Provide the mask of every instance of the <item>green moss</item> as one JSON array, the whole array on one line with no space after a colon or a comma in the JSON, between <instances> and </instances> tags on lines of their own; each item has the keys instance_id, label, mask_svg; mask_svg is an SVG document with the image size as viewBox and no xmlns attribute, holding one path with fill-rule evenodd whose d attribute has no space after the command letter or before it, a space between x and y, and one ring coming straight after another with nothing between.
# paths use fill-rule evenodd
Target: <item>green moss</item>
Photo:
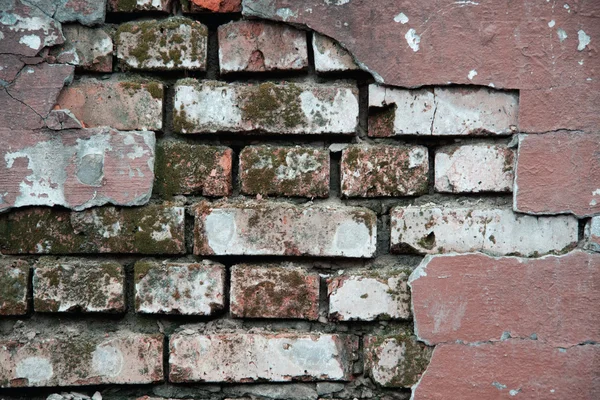
<instances>
[{"instance_id":1,"label":"green moss","mask_svg":"<svg viewBox=\"0 0 600 400\"><path fill-rule=\"evenodd\" d=\"M191 133L195 132L196 128L195 124L190 121L187 117L187 114L182 105L180 110L175 110L173 116L173 128L175 132L182 133Z\"/></svg>"},{"instance_id":2,"label":"green moss","mask_svg":"<svg viewBox=\"0 0 600 400\"><path fill-rule=\"evenodd\" d=\"M434 232L430 232L429 234L421 238L418 242L419 246L420 246L425 249L430 250L435 246L436 241Z\"/></svg>"},{"instance_id":3,"label":"green moss","mask_svg":"<svg viewBox=\"0 0 600 400\"><path fill-rule=\"evenodd\" d=\"M301 90L296 84L277 85L272 82L260 84L256 89L252 88L242 106L242 118L255 124L261 127L272 127L283 126L287 128L293 128L305 123L305 118L300 105L300 98Z\"/></svg>"},{"instance_id":4,"label":"green moss","mask_svg":"<svg viewBox=\"0 0 600 400\"><path fill-rule=\"evenodd\" d=\"M0 314L10 315L11 314L20 314L25 313L27 308L25 299L27 291L28 266L6 265L2 265L0 271L0 282L2 289L0 292Z\"/></svg>"},{"instance_id":5,"label":"green moss","mask_svg":"<svg viewBox=\"0 0 600 400\"><path fill-rule=\"evenodd\" d=\"M126 12L131 12L135 10L137 5L137 0L118 0L117 4L115 8L117 11Z\"/></svg>"},{"instance_id":6,"label":"green moss","mask_svg":"<svg viewBox=\"0 0 600 400\"><path fill-rule=\"evenodd\" d=\"M146 86L146 88L153 98L162 100L163 98L163 89L161 84L157 82L153 81L150 81Z\"/></svg>"}]
</instances>

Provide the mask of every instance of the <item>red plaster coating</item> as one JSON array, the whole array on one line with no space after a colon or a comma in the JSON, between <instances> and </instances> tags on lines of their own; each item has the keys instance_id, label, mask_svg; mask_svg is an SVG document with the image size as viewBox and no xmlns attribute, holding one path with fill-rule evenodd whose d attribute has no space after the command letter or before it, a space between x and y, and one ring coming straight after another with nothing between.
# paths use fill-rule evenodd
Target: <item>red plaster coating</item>
<instances>
[{"instance_id":1,"label":"red plaster coating","mask_svg":"<svg viewBox=\"0 0 600 400\"><path fill-rule=\"evenodd\" d=\"M488 343L471 346L456 344L443 344L436 347L429 365L417 387L413 389L413 400L444 400L450 398L465 400L500 399L573 399L588 400L600 398L600 388L597 375L600 368L600 347L596 345L575 346L564 349L553 347L538 341L526 340L508 340L497 343Z\"/></svg>"},{"instance_id":2,"label":"red plaster coating","mask_svg":"<svg viewBox=\"0 0 600 400\"><path fill-rule=\"evenodd\" d=\"M469 342L498 341L506 331L512 337L527 338L533 335L540 341L550 343L556 346L570 346L589 341L600 341L600 264L600 254L575 251L563 256L549 256L537 259L528 259L511 257L495 258L480 254L438 256L427 261L411 276L412 302L416 333L420 339L430 344L446 343L458 341Z\"/></svg>"},{"instance_id":3,"label":"red plaster coating","mask_svg":"<svg viewBox=\"0 0 600 400\"><path fill-rule=\"evenodd\" d=\"M561 3L542 1L447 2L440 0L427 0L416 2L379 1L376 8L371 1L340 2L316 0L289 1L285 0L245 0L243 14L304 25L339 41L369 70L377 73L386 84L407 87L430 85L464 84L493 85L497 88L521 89L520 123L527 132L535 132L559 129L596 129L600 121L600 115L597 111L600 104L600 83L597 72L599 58L597 44L600 37L600 2L592 0L568 3L568 7ZM421 38L417 52L410 47L405 37L411 28ZM580 29L591 37L591 42L580 51L578 37ZM402 12L409 18L404 25L393 18ZM568 37L561 42L557 33L562 28Z\"/></svg>"},{"instance_id":4,"label":"red plaster coating","mask_svg":"<svg viewBox=\"0 0 600 400\"><path fill-rule=\"evenodd\" d=\"M539 214L571 213L580 217L600 213L600 137L598 133L589 134L563 131L541 135L526 135L521 138L518 151L514 196L514 209L519 212Z\"/></svg>"}]
</instances>

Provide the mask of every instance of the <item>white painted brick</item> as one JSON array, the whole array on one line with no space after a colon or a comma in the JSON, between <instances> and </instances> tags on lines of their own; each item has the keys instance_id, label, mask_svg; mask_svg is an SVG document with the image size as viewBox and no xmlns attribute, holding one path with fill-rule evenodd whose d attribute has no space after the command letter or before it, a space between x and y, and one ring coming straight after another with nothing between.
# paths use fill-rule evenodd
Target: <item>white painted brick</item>
<instances>
[{"instance_id":1,"label":"white painted brick","mask_svg":"<svg viewBox=\"0 0 600 400\"><path fill-rule=\"evenodd\" d=\"M328 37L315 32L313 35L312 44L314 56L315 68L318 73L341 72L351 70L359 70L358 66L354 61L351 54L332 39Z\"/></svg>"}]
</instances>

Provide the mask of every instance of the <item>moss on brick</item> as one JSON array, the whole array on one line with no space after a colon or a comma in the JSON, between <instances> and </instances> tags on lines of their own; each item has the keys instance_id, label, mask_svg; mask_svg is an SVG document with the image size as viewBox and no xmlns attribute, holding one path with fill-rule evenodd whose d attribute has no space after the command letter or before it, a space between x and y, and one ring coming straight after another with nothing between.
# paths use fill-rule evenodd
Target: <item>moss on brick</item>
<instances>
[{"instance_id":1,"label":"moss on brick","mask_svg":"<svg viewBox=\"0 0 600 400\"><path fill-rule=\"evenodd\" d=\"M23 262L16 262L11 265L0 265L0 315L9 315L24 314L27 309L26 297L29 271L29 267Z\"/></svg>"},{"instance_id":2,"label":"moss on brick","mask_svg":"<svg viewBox=\"0 0 600 400\"><path fill-rule=\"evenodd\" d=\"M252 123L260 127L271 127L282 126L288 128L294 128L307 122L301 107L300 95L302 91L297 85L291 83L279 85L270 82L260 84L257 88L250 88L248 95L241 107L243 119Z\"/></svg>"}]
</instances>

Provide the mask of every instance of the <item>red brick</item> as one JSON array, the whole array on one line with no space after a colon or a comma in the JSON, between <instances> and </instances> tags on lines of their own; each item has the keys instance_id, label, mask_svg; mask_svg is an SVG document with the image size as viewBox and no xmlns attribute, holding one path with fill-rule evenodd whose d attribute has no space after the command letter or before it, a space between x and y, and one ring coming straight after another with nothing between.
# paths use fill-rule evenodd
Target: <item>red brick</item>
<instances>
[{"instance_id":1,"label":"red brick","mask_svg":"<svg viewBox=\"0 0 600 400\"><path fill-rule=\"evenodd\" d=\"M4 81L8 83L12 82L22 68L25 64L18 56L11 54L0 54L0 80Z\"/></svg>"},{"instance_id":2,"label":"red brick","mask_svg":"<svg viewBox=\"0 0 600 400\"><path fill-rule=\"evenodd\" d=\"M600 139L597 133L589 134L562 131L540 135L524 135L520 137L514 195L514 210L521 212L535 214L571 213L580 217L600 213L600 157Z\"/></svg>"},{"instance_id":3,"label":"red brick","mask_svg":"<svg viewBox=\"0 0 600 400\"><path fill-rule=\"evenodd\" d=\"M407 275L403 270L393 269L379 269L375 270L350 272L327 279L330 319L342 321L360 320L365 321L396 319L410 319L410 296L407 284Z\"/></svg>"},{"instance_id":4,"label":"red brick","mask_svg":"<svg viewBox=\"0 0 600 400\"><path fill-rule=\"evenodd\" d=\"M157 2L156 0L138 0L134 1L128 0L108 0L107 6L107 10L113 12L130 12L151 11L155 11L170 12L171 10L173 0L161 0Z\"/></svg>"},{"instance_id":5,"label":"red brick","mask_svg":"<svg viewBox=\"0 0 600 400\"><path fill-rule=\"evenodd\" d=\"M60 108L68 109L87 127L108 126L121 130L160 130L162 125L163 84L154 81L143 83L133 81L105 80L99 80L95 78L85 78L75 82L63 90L56 101Z\"/></svg>"},{"instance_id":6,"label":"red brick","mask_svg":"<svg viewBox=\"0 0 600 400\"><path fill-rule=\"evenodd\" d=\"M187 1L182 1L181 4L183 12L189 12L193 13L202 12L229 13L236 12L240 12L242 9L242 0L191 0Z\"/></svg>"},{"instance_id":7,"label":"red brick","mask_svg":"<svg viewBox=\"0 0 600 400\"><path fill-rule=\"evenodd\" d=\"M352 145L343 150L341 165L341 178L342 194L347 197L376 197L389 196L393 197L424 194L427 190L429 167L428 152L426 147L420 146L392 146L382 145L376 146Z\"/></svg>"},{"instance_id":8,"label":"red brick","mask_svg":"<svg viewBox=\"0 0 600 400\"><path fill-rule=\"evenodd\" d=\"M0 215L0 250L5 254L67 254L120 253L143 254L181 254L185 252L184 228L184 208L172 206L168 205L149 205L144 207L119 209L112 207L95 208L80 212L72 212L48 208L30 208Z\"/></svg>"},{"instance_id":9,"label":"red brick","mask_svg":"<svg viewBox=\"0 0 600 400\"><path fill-rule=\"evenodd\" d=\"M304 269L293 264L259 266L255 265L242 264L231 267L231 279L230 310L233 317L244 318L292 318L318 320L319 304L319 275L315 273L309 273Z\"/></svg>"},{"instance_id":10,"label":"red brick","mask_svg":"<svg viewBox=\"0 0 600 400\"><path fill-rule=\"evenodd\" d=\"M144 205L149 199L152 191L155 137L153 132L121 132L108 128L98 128L63 131L58 135L53 131L26 131L0 130L0 140L3 144L0 154L0 159L7 161L0 164L0 173L3 177L3 192L0 196L0 210L33 205L62 206L78 210L109 203L117 205Z\"/></svg>"},{"instance_id":11,"label":"red brick","mask_svg":"<svg viewBox=\"0 0 600 400\"><path fill-rule=\"evenodd\" d=\"M169 377L172 382L247 382L260 381L283 382L301 379L306 381L325 380L330 381L351 380L353 362L356 358L355 353L358 349L358 340L350 335L281 333L243 334L238 333L205 335L184 332L172 335L169 342L170 349L169 364Z\"/></svg>"},{"instance_id":12,"label":"red brick","mask_svg":"<svg viewBox=\"0 0 600 400\"><path fill-rule=\"evenodd\" d=\"M148 335L122 331L103 335L83 334L76 336L37 337L29 342L7 339L0 340L0 363L4 368L0 369L0 387L29 387L97 385L102 384L144 384L158 382L163 379L163 336L159 334Z\"/></svg>"},{"instance_id":13,"label":"red brick","mask_svg":"<svg viewBox=\"0 0 600 400\"><path fill-rule=\"evenodd\" d=\"M496 341L507 335L520 338L536 337L541 341L552 343L557 346L569 346L588 341L595 342L600 341L600 310L597 306L600 301L600 255L579 251L575 251L563 256L549 256L537 259L522 259L513 257L495 258L480 254L439 256L425 259L409 280L411 286L415 331L420 339L430 344L459 341L468 342Z\"/></svg>"},{"instance_id":14,"label":"red brick","mask_svg":"<svg viewBox=\"0 0 600 400\"><path fill-rule=\"evenodd\" d=\"M84 70L100 72L112 72L113 60L113 42L110 34L101 28L90 28L79 25L68 25L61 27L66 40L63 45L50 50L50 54L47 58L49 61L74 65Z\"/></svg>"},{"instance_id":15,"label":"red brick","mask_svg":"<svg viewBox=\"0 0 600 400\"><path fill-rule=\"evenodd\" d=\"M232 191L232 160L233 152L229 147L200 145L171 141L162 141L158 143L155 169L156 173L155 189L163 196L168 197L177 194L197 194L216 197L230 195Z\"/></svg>"},{"instance_id":16,"label":"red brick","mask_svg":"<svg viewBox=\"0 0 600 400\"><path fill-rule=\"evenodd\" d=\"M404 332L397 332L392 334L366 335L364 339L364 356L366 373L379 385L386 387L402 387L409 388L417 382L428 365L433 350L416 341L414 337Z\"/></svg>"},{"instance_id":17,"label":"red brick","mask_svg":"<svg viewBox=\"0 0 600 400\"><path fill-rule=\"evenodd\" d=\"M308 59L306 33L287 25L266 23L261 21L248 21L242 20L219 26L218 30L219 52L219 66L222 74L236 72L258 72L273 71L302 70L308 68Z\"/></svg>"},{"instance_id":18,"label":"red brick","mask_svg":"<svg viewBox=\"0 0 600 400\"><path fill-rule=\"evenodd\" d=\"M74 67L69 65L51 64L42 63L38 65L28 65L22 68L12 83L0 92L0 107L3 111L0 115L0 126L5 129L36 129L41 128L45 125L44 120L53 107L60 92L64 85L73 79Z\"/></svg>"},{"instance_id":19,"label":"red brick","mask_svg":"<svg viewBox=\"0 0 600 400\"><path fill-rule=\"evenodd\" d=\"M171 17L167 19L136 21L126 23L119 26L115 35L116 54L122 66L126 69L157 70L199 70L204 71L206 68L208 28L198 21L182 17Z\"/></svg>"},{"instance_id":20,"label":"red brick","mask_svg":"<svg viewBox=\"0 0 600 400\"><path fill-rule=\"evenodd\" d=\"M28 299L27 299L30 271L28 263L24 260L12 258L2 257L0 260L0 286L3 290L0 290L0 316L17 315L23 315L27 313L28 309Z\"/></svg>"},{"instance_id":21,"label":"red brick","mask_svg":"<svg viewBox=\"0 0 600 400\"><path fill-rule=\"evenodd\" d=\"M441 344L435 348L430 364L419 383L413 390L413 399L418 400L447 399L450 392L453 397L463 400L499 399L588 399L600 398L600 389L597 383L597 374L599 366L600 348L596 345L574 346L566 349L553 347L538 341L524 340L508 340L498 343L484 343L470 346L459 344Z\"/></svg>"},{"instance_id":22,"label":"red brick","mask_svg":"<svg viewBox=\"0 0 600 400\"><path fill-rule=\"evenodd\" d=\"M135 278L135 307L137 312L144 313L198 315L212 315L224 308L224 291L225 269L223 265L205 260L201 263L183 263L165 262L161 263L149 260L144 260L136 263L134 268Z\"/></svg>"},{"instance_id":23,"label":"red brick","mask_svg":"<svg viewBox=\"0 0 600 400\"><path fill-rule=\"evenodd\" d=\"M36 312L125 312L124 277L123 266L115 262L99 262L80 259L61 259L43 258L34 266L33 287L34 308Z\"/></svg>"},{"instance_id":24,"label":"red brick","mask_svg":"<svg viewBox=\"0 0 600 400\"><path fill-rule=\"evenodd\" d=\"M196 208L194 253L200 255L303 255L364 258L373 256L376 248L377 216L369 209L350 207L297 206L289 203L248 201L244 202L199 203Z\"/></svg>"},{"instance_id":25,"label":"red brick","mask_svg":"<svg viewBox=\"0 0 600 400\"><path fill-rule=\"evenodd\" d=\"M83 127L80 121L68 110L57 109L50 112L45 120L46 126L50 129L54 130L73 129L82 129Z\"/></svg>"},{"instance_id":26,"label":"red brick","mask_svg":"<svg viewBox=\"0 0 600 400\"><path fill-rule=\"evenodd\" d=\"M511 192L513 187L515 155L513 150L503 145L499 145L482 143L482 144L451 146L445 146L438 149L435 155L435 190L439 192L464 193L491 192Z\"/></svg>"},{"instance_id":27,"label":"red brick","mask_svg":"<svg viewBox=\"0 0 600 400\"><path fill-rule=\"evenodd\" d=\"M175 87L173 127L175 131L180 133L257 132L273 134L354 134L358 120L358 92L356 87L348 84L342 84L280 83L266 82L258 84L232 83L217 81L199 81L192 79L178 80Z\"/></svg>"},{"instance_id":28,"label":"red brick","mask_svg":"<svg viewBox=\"0 0 600 400\"><path fill-rule=\"evenodd\" d=\"M243 193L253 195L259 194L264 195L300 196L305 197L329 197L329 175L330 169L329 154L327 150L305 147L298 147L247 146L240 152L240 175L241 189Z\"/></svg>"},{"instance_id":29,"label":"red brick","mask_svg":"<svg viewBox=\"0 0 600 400\"><path fill-rule=\"evenodd\" d=\"M481 251L496 255L508 255L537 256L550 253L561 253L576 247L578 240L578 223L576 218L569 216L554 216L538 217L519 214L505 208L494 208L438 206L431 204L423 206L396 207L391 210L391 250L395 253L413 253L430 254L454 252L463 253Z\"/></svg>"}]
</instances>

